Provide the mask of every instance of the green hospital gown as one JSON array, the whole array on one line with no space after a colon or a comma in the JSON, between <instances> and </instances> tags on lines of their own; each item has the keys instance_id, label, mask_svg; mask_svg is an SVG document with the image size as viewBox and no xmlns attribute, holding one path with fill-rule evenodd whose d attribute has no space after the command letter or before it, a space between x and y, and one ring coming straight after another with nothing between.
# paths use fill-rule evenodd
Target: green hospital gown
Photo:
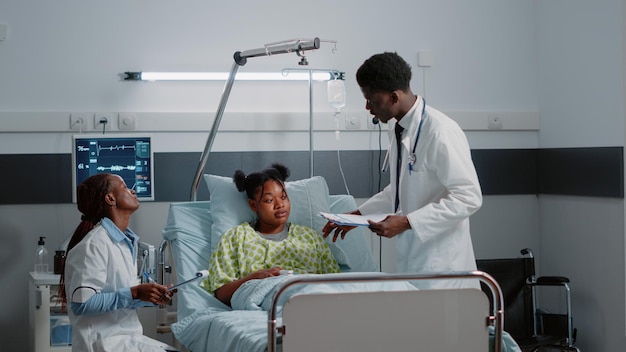
<instances>
[{"instance_id":1,"label":"green hospital gown","mask_svg":"<svg viewBox=\"0 0 626 352\"><path fill-rule=\"evenodd\" d=\"M268 240L259 235L250 224L246 222L230 229L222 236L215 250L211 256L208 279L204 280L202 285L209 293L213 294L215 290L227 283L240 279L260 269L266 269L278 266L285 270L292 270L296 273L339 273L340 269L328 246L317 232L311 228L300 225L291 224L286 238L281 241Z\"/></svg>"}]
</instances>

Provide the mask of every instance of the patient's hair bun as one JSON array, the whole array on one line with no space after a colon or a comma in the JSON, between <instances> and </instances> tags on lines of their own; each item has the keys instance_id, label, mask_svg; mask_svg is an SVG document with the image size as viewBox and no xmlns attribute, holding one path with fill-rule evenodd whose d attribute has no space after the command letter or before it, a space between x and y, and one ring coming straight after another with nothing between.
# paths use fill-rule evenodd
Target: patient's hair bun
<instances>
[{"instance_id":1,"label":"patient's hair bun","mask_svg":"<svg viewBox=\"0 0 626 352\"><path fill-rule=\"evenodd\" d=\"M275 173L275 177L281 181L285 181L290 175L290 171L287 167L282 164L278 163L272 163L271 168L265 169L267 170L263 171L269 175L271 173Z\"/></svg>"},{"instance_id":2,"label":"patient's hair bun","mask_svg":"<svg viewBox=\"0 0 626 352\"><path fill-rule=\"evenodd\" d=\"M290 170L282 164L278 163L273 163L271 166L259 172L252 173L246 176L242 170L236 170L233 177L233 181L240 192L246 191L249 199L254 199L254 195L257 189L258 188L263 186L266 181L271 180L275 180L282 184L290 175Z\"/></svg>"},{"instance_id":3,"label":"patient's hair bun","mask_svg":"<svg viewBox=\"0 0 626 352\"><path fill-rule=\"evenodd\" d=\"M238 191L242 192L245 190L245 186L246 176L242 170L236 170L234 176L233 175L233 180L238 190Z\"/></svg>"}]
</instances>

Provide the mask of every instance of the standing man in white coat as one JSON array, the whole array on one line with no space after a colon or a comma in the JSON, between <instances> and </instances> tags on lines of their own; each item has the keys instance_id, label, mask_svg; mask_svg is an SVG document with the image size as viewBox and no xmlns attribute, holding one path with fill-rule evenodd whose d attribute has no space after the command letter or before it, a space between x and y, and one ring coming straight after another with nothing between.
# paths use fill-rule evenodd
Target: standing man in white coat
<instances>
[{"instance_id":1,"label":"standing man in white coat","mask_svg":"<svg viewBox=\"0 0 626 352\"><path fill-rule=\"evenodd\" d=\"M425 273L476 270L476 263L470 233L469 217L482 206L481 190L465 134L457 124L443 113L427 105L425 99L412 93L410 86L411 68L397 53L386 52L374 55L363 63L356 73L356 78L366 102L366 109L382 123L391 122L389 135L391 143L388 155L391 184L368 200L352 213L363 215L378 213L394 213L380 222L370 222L370 230L384 238L394 238L396 242L398 271L406 273ZM479 288L477 280L462 280L446 281L440 280L431 282L423 281L415 283L420 288L467 287ZM338 225L328 222L323 230L324 238L333 232L333 242L355 227Z\"/></svg>"}]
</instances>

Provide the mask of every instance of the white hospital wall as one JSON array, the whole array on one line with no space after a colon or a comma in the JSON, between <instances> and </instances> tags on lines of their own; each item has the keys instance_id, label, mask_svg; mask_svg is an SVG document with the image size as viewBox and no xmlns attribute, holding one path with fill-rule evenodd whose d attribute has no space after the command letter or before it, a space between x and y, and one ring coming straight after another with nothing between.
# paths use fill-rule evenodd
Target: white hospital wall
<instances>
[{"instance_id":1,"label":"white hospital wall","mask_svg":"<svg viewBox=\"0 0 626 352\"><path fill-rule=\"evenodd\" d=\"M216 109L222 89L222 83L182 82L154 83L120 81L117 75L125 71L228 71L235 51L256 48L275 40L317 36L338 41L336 54L325 47L309 56L312 67L341 69L347 73L348 102L344 110L365 118L363 100L353 77L355 69L371 54L382 51L397 51L414 66L414 91L426 95L429 103L441 110L482 119L485 112L541 112L542 131L468 131L472 148L529 148L559 146L596 146L603 140L612 145L623 145L623 134L615 135L623 126L623 111L612 106L622 100L609 95L609 104L595 103L613 108L591 116L605 124L600 131L584 135L583 119L571 121L563 109L573 103L582 106L584 99L572 99L565 102L544 101L544 94L570 89L564 74L549 90L548 77L537 77L549 55L581 56L583 49L571 55L564 49L543 44L541 32L554 32L565 19L555 9L567 9L582 17L588 9L578 2L557 1L554 6L543 2L486 0L424 1L339 1L245 1L216 3L196 0L179 3L164 0L146 1L112 1L96 3L63 0L37 3L0 0L0 23L8 24L8 38L0 43L0 116L13 123L12 112L26 112L33 129L15 133L15 126L0 122L0 153L70 153L68 122L56 117L58 113L93 112L180 113L183 127L192 113L212 113ZM574 228L570 233L558 228L567 217L591 218L596 226L609 228L607 235L614 239L605 246L623 244L623 218L611 216L624 202L599 199L599 206L586 206L568 211L534 196L489 196L471 222L477 257L516 256L519 248L528 247L552 254L558 245L579 253L588 234ZM37 236L48 234L50 250L57 247L73 229L79 219L73 204L53 205L0 205L0 222L3 264L2 281L21 283L14 288L16 294L5 297L5 307L0 317L0 350L23 351L26 338L26 273L30 269ZM308 99L306 88L284 89L280 83L235 85L227 111L307 113ZM606 341L607 352L623 345L624 315L609 314L611 305L623 308L624 253L605 259L620 274L615 296L600 305L600 313L609 316L601 322L623 332ZM621 3L616 0L586 5L608 17L584 17L585 30L621 46L620 39L606 26L622 26ZM168 204L144 203L130 226L147 241L158 245ZM187 131L163 132L160 151L183 150L202 151L206 134ZM253 59L241 70L266 71L298 66L295 54ZM434 54L434 66L425 70L417 68L417 53L426 50ZM585 326L580 339L592 350L602 342L591 334L592 328ZM587 52L589 59L614 50L611 42L599 41L599 51ZM370 149L370 139L358 139L347 142L346 149ZM227 150L239 148L235 140L216 140L216 148ZM593 69L606 73L617 70L613 61ZM315 100L315 111L332 111L323 100ZM585 289L583 298L602 299L594 289ZM592 75L588 78L612 82L615 77ZM324 149L332 139L322 139L317 145ZM580 240L560 242L565 235ZM572 128L575 138L563 141ZM577 271L585 272L578 263L571 263ZM595 284L577 276L578 283ZM545 264L542 269L562 268ZM304 142L295 151L309 147ZM567 26L575 34L576 25ZM612 86L608 93L621 88ZM567 34L571 41L578 36Z\"/></svg>"},{"instance_id":2,"label":"white hospital wall","mask_svg":"<svg viewBox=\"0 0 626 352\"><path fill-rule=\"evenodd\" d=\"M4 2L2 15L9 28L8 40L3 42L3 78L13 83L1 87L0 101L3 111L203 111L213 111L223 86L198 83L181 95L181 88L190 84L145 85L120 83L115 75L128 70L227 70L231 65L234 51L256 48L277 40L316 36L339 41L335 55L327 49L308 55L311 64L321 68L336 68L351 73L372 53L388 50L397 51L416 67L417 52L426 50L434 52L434 65L428 75L428 95L433 105L452 110L537 110L534 75L527 73L535 67L532 26L533 5L524 1L509 3L495 1L389 1L382 12L379 3L356 1L320 1L315 3L278 0L262 2L249 1L212 3L195 0L181 4L164 1L111 1L104 3L88 3L65 0L52 3ZM245 69L263 71L297 66L297 58L291 54L250 60ZM238 110L276 109L263 91L254 93L232 103ZM295 92L283 97L279 110L307 111L306 97ZM364 107L358 89L349 73L347 110ZM382 24L393 24L393 31Z\"/></svg>"},{"instance_id":3,"label":"white hospital wall","mask_svg":"<svg viewBox=\"0 0 626 352\"><path fill-rule=\"evenodd\" d=\"M558 1L538 1L536 21L538 50L538 88L539 106L542 117L539 138L539 147L624 146L624 19L624 2L619 0L604 1L562 0ZM624 204L623 199L614 199L541 195L539 199L540 239L540 273L570 276L572 282L574 318L579 329L578 344L581 350L612 351L622 350L626 340L625 335Z\"/></svg>"}]
</instances>

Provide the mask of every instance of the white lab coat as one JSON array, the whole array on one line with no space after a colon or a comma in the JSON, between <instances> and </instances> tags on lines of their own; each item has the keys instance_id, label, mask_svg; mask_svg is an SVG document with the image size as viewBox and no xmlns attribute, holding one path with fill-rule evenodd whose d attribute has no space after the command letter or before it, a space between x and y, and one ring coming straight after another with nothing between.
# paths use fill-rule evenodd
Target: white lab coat
<instances>
[{"instance_id":1,"label":"white lab coat","mask_svg":"<svg viewBox=\"0 0 626 352\"><path fill-rule=\"evenodd\" d=\"M410 174L408 166L409 156L412 152L421 118L423 99L419 98L400 123L405 129L402 140L402 165L400 173L400 203L398 212L407 216L412 228L395 237L397 254L397 266L399 272L414 273L425 273L475 270L476 266L474 253L470 235L469 217L482 206L482 194L478 179L471 157L469 145L465 135L459 126L455 122L438 110L427 106L425 112L425 118L415 153L416 161ZM385 213L394 213L397 153L395 147L390 147L389 159L390 185L361 205L359 209L362 214ZM415 285L421 288L462 287L478 288L478 282L473 280L420 282ZM395 146L394 124L392 123L389 130L390 145Z\"/></svg>"},{"instance_id":2,"label":"white lab coat","mask_svg":"<svg viewBox=\"0 0 626 352\"><path fill-rule=\"evenodd\" d=\"M66 291L69 305L73 302L84 303L96 292L114 292L121 288L134 286L139 283L134 256L126 242L113 242L103 225L97 225L85 238L69 251L66 261L65 276ZM72 351L163 351L167 345L143 336L143 329L135 309L125 308L93 315L76 315L68 308L70 320L72 324Z\"/></svg>"}]
</instances>

